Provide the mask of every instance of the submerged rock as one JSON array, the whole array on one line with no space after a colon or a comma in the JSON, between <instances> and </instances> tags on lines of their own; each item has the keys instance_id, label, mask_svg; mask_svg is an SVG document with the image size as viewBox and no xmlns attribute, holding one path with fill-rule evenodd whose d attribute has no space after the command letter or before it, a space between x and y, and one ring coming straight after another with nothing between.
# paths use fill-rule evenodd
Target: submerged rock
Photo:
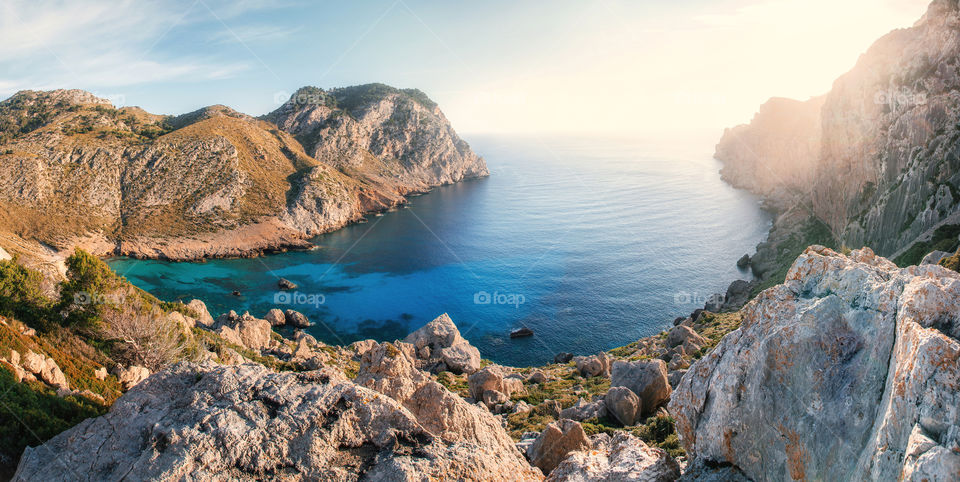
<instances>
[{"instance_id":1,"label":"submerged rock","mask_svg":"<svg viewBox=\"0 0 960 482\"><path fill-rule=\"evenodd\" d=\"M742 327L726 336L714 351L694 364L680 383L669 406L688 456L707 465L730 464L752 479L913 480L955 480L960 471L960 341L960 274L932 265L902 268L864 248L845 256L821 247L810 247L793 264L783 284L767 290L744 308Z\"/></svg>"}]
</instances>

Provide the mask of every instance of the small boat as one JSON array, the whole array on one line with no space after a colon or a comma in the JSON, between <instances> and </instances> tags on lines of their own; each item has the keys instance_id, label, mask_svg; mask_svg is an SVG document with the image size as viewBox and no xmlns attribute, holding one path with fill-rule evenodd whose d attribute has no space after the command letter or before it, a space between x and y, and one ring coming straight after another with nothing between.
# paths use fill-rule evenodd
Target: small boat
<instances>
[{"instance_id":1,"label":"small boat","mask_svg":"<svg viewBox=\"0 0 960 482\"><path fill-rule=\"evenodd\" d=\"M531 329L526 327L515 329L510 332L510 338L517 338L533 336L535 332Z\"/></svg>"}]
</instances>

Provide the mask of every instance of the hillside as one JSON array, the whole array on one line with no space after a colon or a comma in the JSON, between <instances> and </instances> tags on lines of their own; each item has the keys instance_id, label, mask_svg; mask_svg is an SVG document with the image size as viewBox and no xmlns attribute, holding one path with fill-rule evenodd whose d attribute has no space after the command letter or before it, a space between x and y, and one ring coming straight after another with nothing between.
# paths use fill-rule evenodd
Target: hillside
<instances>
[{"instance_id":1,"label":"hillside","mask_svg":"<svg viewBox=\"0 0 960 482\"><path fill-rule=\"evenodd\" d=\"M136 107L116 108L84 91L19 92L0 104L0 194L0 239L6 250L32 258L45 258L47 247L64 253L79 245L96 253L183 260L209 257L254 255L265 251L307 247L309 237L338 228L368 213L404 202L406 194L489 174L483 161L458 137L437 106L420 92L373 84L334 90L302 89L275 112L259 120L224 106L212 106L176 117L150 114Z\"/></svg>"},{"instance_id":2,"label":"hillside","mask_svg":"<svg viewBox=\"0 0 960 482\"><path fill-rule=\"evenodd\" d=\"M916 242L933 240L939 250L953 251L957 246L956 239L936 238L932 232L943 226L960 224L960 156L956 150L960 134L960 76L956 73L960 57L960 8L955 1L937 0L913 27L894 31L880 39L861 57L853 69L836 80L829 94L804 102L775 99L764 105L750 124L727 130L717 146L716 157L724 162L723 175L735 185L749 189L765 197L769 204L781 212L798 207L827 227L837 247L871 247L905 265L917 263L929 249L916 249L917 256L898 258Z\"/></svg>"}]
</instances>

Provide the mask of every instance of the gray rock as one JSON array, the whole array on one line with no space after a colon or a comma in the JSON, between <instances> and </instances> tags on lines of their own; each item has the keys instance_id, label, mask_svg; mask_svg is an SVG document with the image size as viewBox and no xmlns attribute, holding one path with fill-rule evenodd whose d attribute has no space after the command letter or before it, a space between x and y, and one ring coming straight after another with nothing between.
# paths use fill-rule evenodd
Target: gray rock
<instances>
[{"instance_id":1,"label":"gray rock","mask_svg":"<svg viewBox=\"0 0 960 482\"><path fill-rule=\"evenodd\" d=\"M649 447L641 440L629 434L618 433L607 443L603 444L595 450L573 452L562 461L549 475L547 481L553 482L618 481L670 482L677 480L681 474L679 464L662 449Z\"/></svg>"},{"instance_id":2,"label":"gray rock","mask_svg":"<svg viewBox=\"0 0 960 482\"><path fill-rule=\"evenodd\" d=\"M703 346L706 342L706 340L690 327L683 325L679 325L672 328L668 333L666 344L669 349L679 345L683 345L689 342L698 346Z\"/></svg>"},{"instance_id":3,"label":"gray rock","mask_svg":"<svg viewBox=\"0 0 960 482\"><path fill-rule=\"evenodd\" d=\"M678 387L683 377L687 373L688 369L676 369L678 370L671 371L668 376L668 380L672 388Z\"/></svg>"},{"instance_id":4,"label":"gray rock","mask_svg":"<svg viewBox=\"0 0 960 482\"><path fill-rule=\"evenodd\" d=\"M198 299L195 299L186 305L193 313L197 315L196 322L204 326L209 327L213 326L214 320L210 314L204 302Z\"/></svg>"},{"instance_id":5,"label":"gray rock","mask_svg":"<svg viewBox=\"0 0 960 482\"><path fill-rule=\"evenodd\" d=\"M485 391L490 390L502 391L503 387L503 375L500 369L495 366L488 366L482 370L475 372L468 377L468 387L471 398L478 401L482 400L482 396Z\"/></svg>"},{"instance_id":6,"label":"gray rock","mask_svg":"<svg viewBox=\"0 0 960 482\"><path fill-rule=\"evenodd\" d=\"M753 288L753 284L745 280L735 280L728 286L723 303L719 311L725 312L738 310L749 301L751 292Z\"/></svg>"},{"instance_id":7,"label":"gray rock","mask_svg":"<svg viewBox=\"0 0 960 482\"><path fill-rule=\"evenodd\" d=\"M650 414L670 398L672 390L668 380L666 363L662 360L657 359L630 362L622 361L617 361L613 363L611 379L611 387L622 386L628 388L640 398L643 414Z\"/></svg>"},{"instance_id":8,"label":"gray rock","mask_svg":"<svg viewBox=\"0 0 960 482\"><path fill-rule=\"evenodd\" d=\"M264 317L264 319L268 321L272 327L282 326L286 324L286 316L282 310L274 308L268 311Z\"/></svg>"},{"instance_id":9,"label":"gray rock","mask_svg":"<svg viewBox=\"0 0 960 482\"><path fill-rule=\"evenodd\" d=\"M114 372L115 376L117 376L119 382L123 385L124 389L129 390L144 381L150 376L150 372L147 368L139 366L133 366L127 367L117 366Z\"/></svg>"},{"instance_id":10,"label":"gray rock","mask_svg":"<svg viewBox=\"0 0 960 482\"><path fill-rule=\"evenodd\" d=\"M752 480L775 478L850 480L955 480L960 459L954 448L960 446L960 371L957 321L960 317L960 274L932 264L901 269L868 249L854 250L848 257L815 245L798 258L786 275L787 282L764 292L744 309L741 328L727 335L712 353L693 364L673 395L669 408L688 456L709 464L731 464Z\"/></svg>"},{"instance_id":11,"label":"gray rock","mask_svg":"<svg viewBox=\"0 0 960 482\"><path fill-rule=\"evenodd\" d=\"M578 422L571 420L561 420L557 422L549 423L536 440L529 448L527 454L532 464L541 469L547 475L555 468L572 452L591 449L591 444L582 427Z\"/></svg>"},{"instance_id":12,"label":"gray rock","mask_svg":"<svg viewBox=\"0 0 960 482\"><path fill-rule=\"evenodd\" d=\"M744 269L748 267L749 266L751 262L751 258L749 254L745 254L740 258L738 259L737 264L736 262L738 268Z\"/></svg>"},{"instance_id":13,"label":"gray rock","mask_svg":"<svg viewBox=\"0 0 960 482\"><path fill-rule=\"evenodd\" d=\"M939 263L943 258L947 257L952 256L953 253L942 251L933 251L925 256L920 263L920 265L935 265Z\"/></svg>"},{"instance_id":14,"label":"gray rock","mask_svg":"<svg viewBox=\"0 0 960 482\"><path fill-rule=\"evenodd\" d=\"M606 410L609 413L624 426L630 426L635 424L640 418L642 411L642 406L639 397L632 391L628 388L620 386L616 386L609 389L604 398Z\"/></svg>"},{"instance_id":15,"label":"gray rock","mask_svg":"<svg viewBox=\"0 0 960 482\"><path fill-rule=\"evenodd\" d=\"M299 287L296 284L284 278L280 278L278 281L278 288L281 290L295 290Z\"/></svg>"},{"instance_id":16,"label":"gray rock","mask_svg":"<svg viewBox=\"0 0 960 482\"><path fill-rule=\"evenodd\" d=\"M590 402L580 398L576 404L561 411L559 417L562 419L567 419L579 421L583 421L592 418L598 418L606 416L607 412L604 400L598 400Z\"/></svg>"},{"instance_id":17,"label":"gray rock","mask_svg":"<svg viewBox=\"0 0 960 482\"><path fill-rule=\"evenodd\" d=\"M447 314L443 314L407 336L404 341L414 346L417 356L419 366L434 372L446 370L456 373L473 373L480 369L481 360L479 351L461 336L456 326Z\"/></svg>"},{"instance_id":18,"label":"gray rock","mask_svg":"<svg viewBox=\"0 0 960 482\"><path fill-rule=\"evenodd\" d=\"M309 320L306 316L299 312L291 309L285 310L285 320L286 324L298 328L306 328L312 326Z\"/></svg>"},{"instance_id":19,"label":"gray rock","mask_svg":"<svg viewBox=\"0 0 960 482\"><path fill-rule=\"evenodd\" d=\"M565 364L569 362L573 359L574 355L571 353L566 352L562 352L557 354L554 358L553 362L556 364Z\"/></svg>"},{"instance_id":20,"label":"gray rock","mask_svg":"<svg viewBox=\"0 0 960 482\"><path fill-rule=\"evenodd\" d=\"M535 480L542 476L519 456L512 442L491 416L465 405L453 408L454 412L475 414L474 438L435 433L417 415L392 398L354 384L335 371L273 373L259 365L223 367L180 364L145 381L119 399L105 416L88 419L37 448L26 449L13 480L148 480L244 480L281 478L291 480L420 480L437 473L454 479Z\"/></svg>"},{"instance_id":21,"label":"gray rock","mask_svg":"<svg viewBox=\"0 0 960 482\"><path fill-rule=\"evenodd\" d=\"M577 369L581 376L586 378L599 376L604 377L610 377L610 361L606 354L602 352L599 354L587 357L580 356L574 358Z\"/></svg>"}]
</instances>

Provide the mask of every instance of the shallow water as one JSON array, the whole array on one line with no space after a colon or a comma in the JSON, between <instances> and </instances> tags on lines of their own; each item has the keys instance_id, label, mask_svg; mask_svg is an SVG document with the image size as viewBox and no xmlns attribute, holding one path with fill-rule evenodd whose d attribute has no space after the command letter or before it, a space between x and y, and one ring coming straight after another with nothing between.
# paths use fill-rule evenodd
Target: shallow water
<instances>
[{"instance_id":1,"label":"shallow water","mask_svg":"<svg viewBox=\"0 0 960 482\"><path fill-rule=\"evenodd\" d=\"M492 177L440 188L413 199L409 206L317 238L320 249L245 259L182 263L112 259L109 265L137 285L166 300L204 299L214 316L230 309L261 316L271 307L296 308L318 324L308 331L328 343L345 344L364 337L392 341L445 312L449 313L462 332L489 360L519 366L549 362L561 350L583 355L619 346L663 330L673 319L703 305L705 298L738 278L750 278L735 267L736 260L764 237L771 222L753 197L723 184L709 145L674 150L688 153L670 155L646 142L604 139L535 139L481 137L469 139L474 150L486 158ZM277 294L277 277L289 278L300 286L295 293ZM509 339L509 330L525 325L535 330L533 338Z\"/></svg>"}]
</instances>

